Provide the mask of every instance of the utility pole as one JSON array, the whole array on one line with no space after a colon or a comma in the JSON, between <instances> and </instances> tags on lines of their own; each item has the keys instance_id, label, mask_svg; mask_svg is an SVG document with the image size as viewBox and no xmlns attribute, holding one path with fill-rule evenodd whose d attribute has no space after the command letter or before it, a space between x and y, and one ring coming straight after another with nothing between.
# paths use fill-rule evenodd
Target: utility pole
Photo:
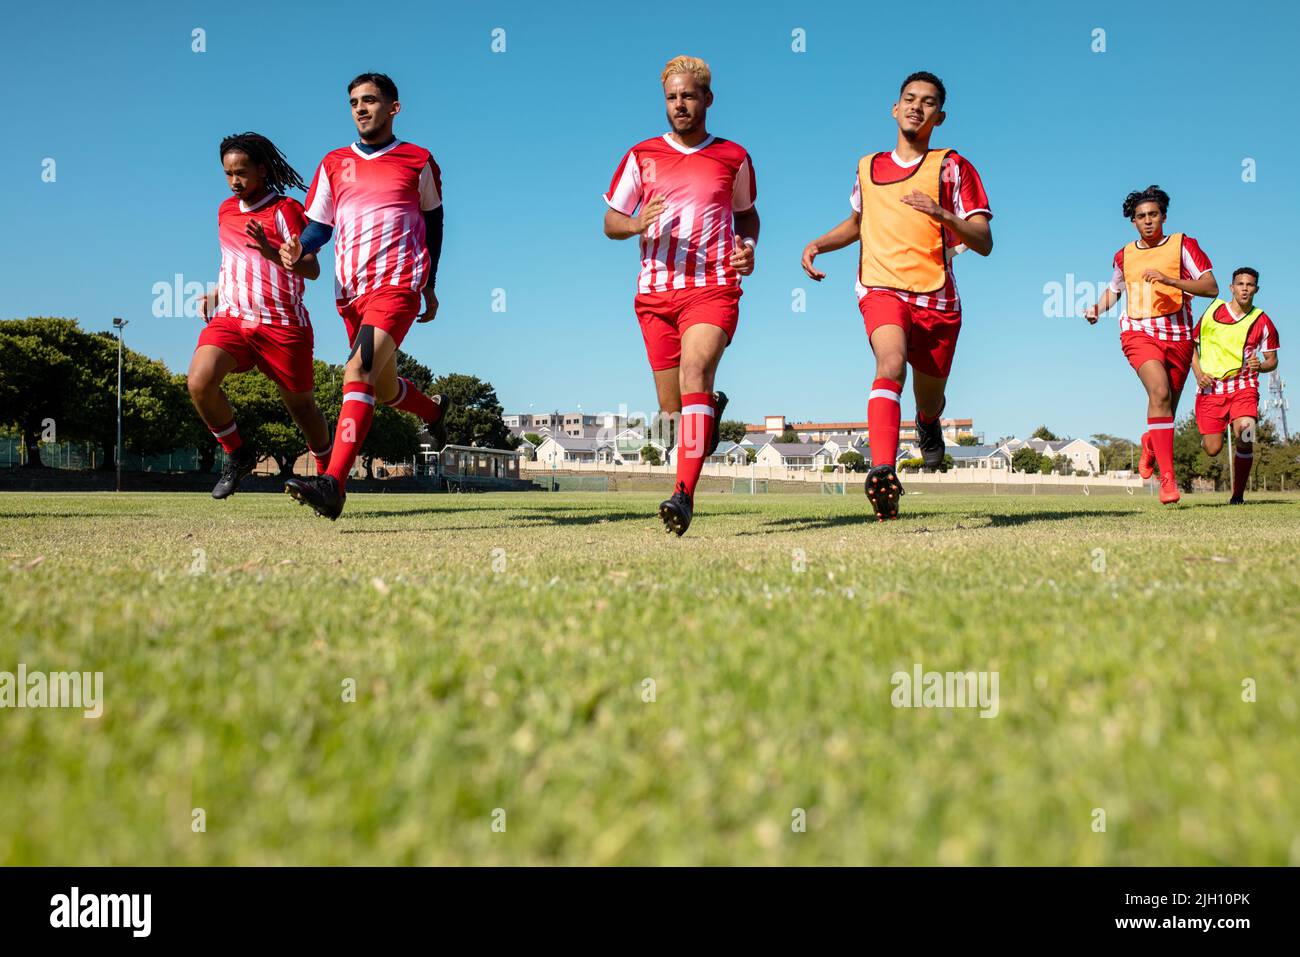
<instances>
[{"instance_id":1,"label":"utility pole","mask_svg":"<svg viewBox=\"0 0 1300 957\"><path fill-rule=\"evenodd\" d=\"M116 492L122 492L121 472L122 468L122 370L123 348L123 329L129 322L119 317L114 317L112 323L118 334L117 400L116 449L115 461L116 465Z\"/></svg>"},{"instance_id":2,"label":"utility pole","mask_svg":"<svg viewBox=\"0 0 1300 957\"><path fill-rule=\"evenodd\" d=\"M1286 411L1289 405L1284 395L1284 383L1279 373L1276 370L1270 374L1269 399L1266 404L1269 408L1277 410L1281 426L1284 442L1290 441Z\"/></svg>"}]
</instances>

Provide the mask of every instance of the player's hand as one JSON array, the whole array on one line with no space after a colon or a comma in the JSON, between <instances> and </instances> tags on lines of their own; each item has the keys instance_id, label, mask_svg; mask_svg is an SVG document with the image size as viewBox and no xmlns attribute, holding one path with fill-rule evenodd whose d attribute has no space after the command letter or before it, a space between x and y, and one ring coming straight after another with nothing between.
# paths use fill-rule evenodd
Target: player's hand
<instances>
[{"instance_id":1,"label":"player's hand","mask_svg":"<svg viewBox=\"0 0 1300 957\"><path fill-rule=\"evenodd\" d=\"M825 278L826 274L814 268L813 264L815 257L819 254L820 250L816 242L811 242L804 248L801 261L801 265L805 273L812 279L819 282Z\"/></svg>"},{"instance_id":2,"label":"player's hand","mask_svg":"<svg viewBox=\"0 0 1300 957\"><path fill-rule=\"evenodd\" d=\"M752 274L754 268L755 250L754 245L743 241L738 235L734 240L734 245L730 255L729 264L740 276L747 276Z\"/></svg>"},{"instance_id":3,"label":"player's hand","mask_svg":"<svg viewBox=\"0 0 1300 957\"><path fill-rule=\"evenodd\" d=\"M423 296L425 304L425 311L421 314L417 320L418 323L425 323L435 320L439 305L434 289L431 287L426 287L423 291Z\"/></svg>"},{"instance_id":4,"label":"player's hand","mask_svg":"<svg viewBox=\"0 0 1300 957\"><path fill-rule=\"evenodd\" d=\"M1171 284L1171 280L1161 272L1155 269L1147 269L1143 274L1143 279L1149 283L1156 283Z\"/></svg>"},{"instance_id":5,"label":"player's hand","mask_svg":"<svg viewBox=\"0 0 1300 957\"><path fill-rule=\"evenodd\" d=\"M210 311L214 307L209 295L205 294L200 299L198 306L200 316L205 324L209 323L211 318Z\"/></svg>"},{"instance_id":6,"label":"player's hand","mask_svg":"<svg viewBox=\"0 0 1300 957\"><path fill-rule=\"evenodd\" d=\"M666 208L666 200L660 195L652 195L643 205L635 221L638 234L643 234L655 223Z\"/></svg>"},{"instance_id":7,"label":"player's hand","mask_svg":"<svg viewBox=\"0 0 1300 957\"><path fill-rule=\"evenodd\" d=\"M1084 317L1090 324L1094 325L1098 322L1099 316L1099 309L1097 304L1094 304L1085 308Z\"/></svg>"},{"instance_id":8,"label":"player's hand","mask_svg":"<svg viewBox=\"0 0 1300 957\"><path fill-rule=\"evenodd\" d=\"M937 220L942 221L944 214L943 208L928 195L921 191L915 190L901 198L901 202Z\"/></svg>"},{"instance_id":9,"label":"player's hand","mask_svg":"<svg viewBox=\"0 0 1300 957\"><path fill-rule=\"evenodd\" d=\"M1260 369L1260 361L1257 355L1251 355L1246 361L1246 365L1251 372L1258 373Z\"/></svg>"},{"instance_id":10,"label":"player's hand","mask_svg":"<svg viewBox=\"0 0 1300 957\"><path fill-rule=\"evenodd\" d=\"M291 270L301 257L303 252L301 243L298 236L292 234L281 246L279 250L279 259L285 269Z\"/></svg>"},{"instance_id":11,"label":"player's hand","mask_svg":"<svg viewBox=\"0 0 1300 957\"><path fill-rule=\"evenodd\" d=\"M247 248L257 249L264 258L276 263L281 263L280 254L276 247L272 245L267 236L261 223L256 220L249 220L246 226L246 234L253 242L246 244Z\"/></svg>"},{"instance_id":12,"label":"player's hand","mask_svg":"<svg viewBox=\"0 0 1300 957\"><path fill-rule=\"evenodd\" d=\"M1195 371L1196 378L1198 385L1201 389L1209 389L1215 380L1210 376L1202 371Z\"/></svg>"}]
</instances>

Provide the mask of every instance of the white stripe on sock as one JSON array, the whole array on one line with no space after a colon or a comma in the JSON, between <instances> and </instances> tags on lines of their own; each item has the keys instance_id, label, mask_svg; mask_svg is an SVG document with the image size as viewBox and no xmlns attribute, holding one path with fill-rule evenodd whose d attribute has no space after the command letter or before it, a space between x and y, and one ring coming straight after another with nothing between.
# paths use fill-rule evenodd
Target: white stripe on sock
<instances>
[{"instance_id":1,"label":"white stripe on sock","mask_svg":"<svg viewBox=\"0 0 1300 957\"><path fill-rule=\"evenodd\" d=\"M357 391L358 392L350 392L344 395L343 402L344 404L349 401L361 401L372 406L375 404L375 400L374 395Z\"/></svg>"},{"instance_id":2,"label":"white stripe on sock","mask_svg":"<svg viewBox=\"0 0 1300 957\"><path fill-rule=\"evenodd\" d=\"M236 430L236 423L232 422L230 426L224 430L219 432L213 431L212 434L218 439L230 434Z\"/></svg>"},{"instance_id":3,"label":"white stripe on sock","mask_svg":"<svg viewBox=\"0 0 1300 957\"><path fill-rule=\"evenodd\" d=\"M1159 429L1167 429L1172 430L1176 427L1173 422L1165 423L1156 423L1148 422L1148 430Z\"/></svg>"},{"instance_id":4,"label":"white stripe on sock","mask_svg":"<svg viewBox=\"0 0 1300 957\"><path fill-rule=\"evenodd\" d=\"M682 410L681 415L701 414L710 416L714 415L712 407L706 404L696 404L685 406Z\"/></svg>"},{"instance_id":5,"label":"white stripe on sock","mask_svg":"<svg viewBox=\"0 0 1300 957\"><path fill-rule=\"evenodd\" d=\"M1253 452L1249 453L1243 453L1238 450L1235 454L1237 458L1253 459Z\"/></svg>"},{"instance_id":6,"label":"white stripe on sock","mask_svg":"<svg viewBox=\"0 0 1300 957\"><path fill-rule=\"evenodd\" d=\"M872 389L869 394L869 400L878 398L891 400L901 405L901 393L897 393L887 389Z\"/></svg>"}]
</instances>

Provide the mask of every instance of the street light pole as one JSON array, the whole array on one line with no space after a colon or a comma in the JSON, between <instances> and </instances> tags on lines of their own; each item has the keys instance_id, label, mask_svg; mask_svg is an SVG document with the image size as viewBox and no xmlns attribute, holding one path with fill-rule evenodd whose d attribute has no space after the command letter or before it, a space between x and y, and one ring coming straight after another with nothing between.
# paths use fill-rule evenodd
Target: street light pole
<instances>
[{"instance_id":1,"label":"street light pole","mask_svg":"<svg viewBox=\"0 0 1300 957\"><path fill-rule=\"evenodd\" d=\"M114 317L112 323L118 334L117 402L116 453L115 457L116 465L116 492L122 492L121 472L122 468L122 367L123 345L123 329L129 322L119 317Z\"/></svg>"}]
</instances>

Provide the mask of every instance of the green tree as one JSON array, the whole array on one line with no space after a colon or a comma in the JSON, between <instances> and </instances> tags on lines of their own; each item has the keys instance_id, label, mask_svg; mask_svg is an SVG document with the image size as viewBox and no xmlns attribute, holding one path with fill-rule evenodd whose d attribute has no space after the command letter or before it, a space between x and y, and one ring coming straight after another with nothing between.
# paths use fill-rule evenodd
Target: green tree
<instances>
[{"instance_id":1,"label":"green tree","mask_svg":"<svg viewBox=\"0 0 1300 957\"><path fill-rule=\"evenodd\" d=\"M294 462L308 450L306 440L285 407L275 384L258 370L226 376L223 388L233 408L241 437L247 445L261 455L271 456L276 462L282 477L292 477Z\"/></svg>"},{"instance_id":2,"label":"green tree","mask_svg":"<svg viewBox=\"0 0 1300 957\"><path fill-rule=\"evenodd\" d=\"M524 433L524 438L534 446L540 446L542 440L541 436L533 432Z\"/></svg>"},{"instance_id":3,"label":"green tree","mask_svg":"<svg viewBox=\"0 0 1300 957\"><path fill-rule=\"evenodd\" d=\"M641 448L640 453L642 461L653 466L658 466L662 464L662 459L658 448L652 444L648 443Z\"/></svg>"},{"instance_id":4,"label":"green tree","mask_svg":"<svg viewBox=\"0 0 1300 957\"><path fill-rule=\"evenodd\" d=\"M1051 465L1052 469L1056 474L1065 475L1072 475L1074 470L1072 461L1065 454L1057 454L1052 460Z\"/></svg>"},{"instance_id":5,"label":"green tree","mask_svg":"<svg viewBox=\"0 0 1300 957\"><path fill-rule=\"evenodd\" d=\"M1011 464L1013 471L1024 473L1039 473L1041 469L1041 461L1043 457L1030 446L1022 446L1012 455Z\"/></svg>"},{"instance_id":6,"label":"green tree","mask_svg":"<svg viewBox=\"0 0 1300 957\"><path fill-rule=\"evenodd\" d=\"M446 424L449 444L498 448L509 448L510 433L503 421L503 410L493 386L488 382L467 374L448 373L433 380L427 392L447 394L453 403Z\"/></svg>"},{"instance_id":7,"label":"green tree","mask_svg":"<svg viewBox=\"0 0 1300 957\"><path fill-rule=\"evenodd\" d=\"M753 464L756 462L757 454L756 450L752 447L745 447L746 459L746 464Z\"/></svg>"},{"instance_id":8,"label":"green tree","mask_svg":"<svg viewBox=\"0 0 1300 957\"><path fill-rule=\"evenodd\" d=\"M722 420L719 424L719 433L720 439L738 443L744 439L747 433L746 425L743 421L735 420Z\"/></svg>"},{"instance_id":9,"label":"green tree","mask_svg":"<svg viewBox=\"0 0 1300 957\"><path fill-rule=\"evenodd\" d=\"M1033 433L1031 437L1051 442L1059 441L1058 437L1044 424L1039 426Z\"/></svg>"},{"instance_id":10,"label":"green tree","mask_svg":"<svg viewBox=\"0 0 1300 957\"><path fill-rule=\"evenodd\" d=\"M860 453L850 450L842 453L837 460L838 464L844 465L847 471L858 473L868 470L865 458Z\"/></svg>"},{"instance_id":11,"label":"green tree","mask_svg":"<svg viewBox=\"0 0 1300 957\"><path fill-rule=\"evenodd\" d=\"M961 433L957 439L957 444L960 446L975 446L979 444L978 439L974 434L968 433Z\"/></svg>"},{"instance_id":12,"label":"green tree","mask_svg":"<svg viewBox=\"0 0 1300 957\"><path fill-rule=\"evenodd\" d=\"M1099 468L1102 473L1113 471L1135 470L1141 449L1136 443L1129 439L1104 433L1092 435L1091 441L1099 448Z\"/></svg>"},{"instance_id":13,"label":"green tree","mask_svg":"<svg viewBox=\"0 0 1300 957\"><path fill-rule=\"evenodd\" d=\"M783 443L790 444L799 443L800 439L798 435L792 427L788 425L776 441Z\"/></svg>"}]
</instances>

